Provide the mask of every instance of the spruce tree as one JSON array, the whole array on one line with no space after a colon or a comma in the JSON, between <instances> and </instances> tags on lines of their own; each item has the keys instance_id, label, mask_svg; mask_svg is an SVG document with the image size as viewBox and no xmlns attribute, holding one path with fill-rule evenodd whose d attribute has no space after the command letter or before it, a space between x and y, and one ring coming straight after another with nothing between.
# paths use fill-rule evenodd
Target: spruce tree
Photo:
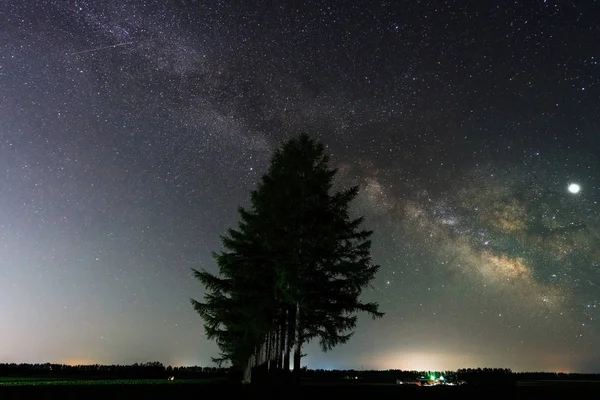
<instances>
[{"instance_id":1,"label":"spruce tree","mask_svg":"<svg viewBox=\"0 0 600 400\"><path fill-rule=\"evenodd\" d=\"M289 369L292 349L294 353L294 370L299 372L302 345L313 339L318 339L322 349L326 351L349 340L356 325L358 311L365 311L375 318L383 316L376 303L364 303L359 300L363 288L368 286L379 268L370 259L371 231L360 228L363 218L350 218L349 205L359 192L357 186L331 194L336 170L328 168L329 159L322 144L311 140L306 134L288 141L273 154L268 172L251 195L251 209L239 208L241 221L237 230L230 229L222 239L226 251L214 255L219 268L219 277L203 271L194 273L206 287L205 303L191 302L204 319L207 337L217 340L223 358L246 367L268 362L278 368Z\"/></svg>"}]
</instances>

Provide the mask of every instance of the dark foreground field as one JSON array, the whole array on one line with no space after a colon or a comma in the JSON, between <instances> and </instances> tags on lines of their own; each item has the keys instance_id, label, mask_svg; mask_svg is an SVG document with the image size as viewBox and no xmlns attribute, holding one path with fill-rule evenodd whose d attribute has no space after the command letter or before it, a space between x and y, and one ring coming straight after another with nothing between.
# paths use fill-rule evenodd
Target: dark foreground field
<instances>
[{"instance_id":1,"label":"dark foreground field","mask_svg":"<svg viewBox=\"0 0 600 400\"><path fill-rule=\"evenodd\" d=\"M600 382L544 381L519 382L516 386L507 387L497 386L476 387L472 386L450 387L446 386L424 387L402 386L389 384L342 384L334 383L304 384L298 387L261 387L253 385L237 385L196 380L189 380L178 382L139 380L141 381L121 380L97 382L87 381L71 381L23 382L12 384L0 381L0 399L15 398L38 398L42 396L54 398L122 398L131 396L142 399L153 398L166 398L175 399L179 398L220 396L216 398L268 399L359 399L363 400L396 399L446 399L455 398L464 399L487 398L523 399L552 398L598 398L600 394Z\"/></svg>"}]
</instances>

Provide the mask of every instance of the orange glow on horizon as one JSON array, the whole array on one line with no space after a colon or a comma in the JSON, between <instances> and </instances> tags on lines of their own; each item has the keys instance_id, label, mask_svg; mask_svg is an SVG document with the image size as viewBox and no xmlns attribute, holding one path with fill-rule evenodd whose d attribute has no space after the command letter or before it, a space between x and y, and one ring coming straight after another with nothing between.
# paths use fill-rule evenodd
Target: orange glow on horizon
<instances>
[{"instance_id":1,"label":"orange glow on horizon","mask_svg":"<svg viewBox=\"0 0 600 400\"><path fill-rule=\"evenodd\" d=\"M90 365L103 364L101 363L92 361L88 359L71 359L60 363L62 364L71 366L86 365Z\"/></svg>"},{"instance_id":2,"label":"orange glow on horizon","mask_svg":"<svg viewBox=\"0 0 600 400\"><path fill-rule=\"evenodd\" d=\"M437 371L454 370L480 364L479 360L476 356L467 354L451 354L440 352L424 351L422 352L414 351L402 352L388 355L381 357L377 363L380 369L393 369L406 370L429 371Z\"/></svg>"}]
</instances>

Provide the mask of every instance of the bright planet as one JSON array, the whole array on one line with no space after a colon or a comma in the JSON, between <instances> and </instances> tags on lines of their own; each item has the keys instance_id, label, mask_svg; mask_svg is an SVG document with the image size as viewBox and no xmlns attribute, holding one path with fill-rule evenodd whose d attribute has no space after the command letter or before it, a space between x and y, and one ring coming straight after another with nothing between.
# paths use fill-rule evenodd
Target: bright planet
<instances>
[{"instance_id":1,"label":"bright planet","mask_svg":"<svg viewBox=\"0 0 600 400\"><path fill-rule=\"evenodd\" d=\"M569 183L568 190L569 192L575 194L579 193L581 189L580 185L576 183L571 183L570 185Z\"/></svg>"}]
</instances>

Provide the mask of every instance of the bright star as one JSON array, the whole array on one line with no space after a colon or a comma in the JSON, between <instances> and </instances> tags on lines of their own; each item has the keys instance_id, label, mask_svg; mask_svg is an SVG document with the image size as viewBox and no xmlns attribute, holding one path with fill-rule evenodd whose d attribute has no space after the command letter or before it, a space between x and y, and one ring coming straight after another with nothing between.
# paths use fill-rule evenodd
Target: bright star
<instances>
[{"instance_id":1,"label":"bright star","mask_svg":"<svg viewBox=\"0 0 600 400\"><path fill-rule=\"evenodd\" d=\"M579 193L581 189L580 185L576 183L571 183L570 185L569 183L568 190L569 192L575 194Z\"/></svg>"}]
</instances>

